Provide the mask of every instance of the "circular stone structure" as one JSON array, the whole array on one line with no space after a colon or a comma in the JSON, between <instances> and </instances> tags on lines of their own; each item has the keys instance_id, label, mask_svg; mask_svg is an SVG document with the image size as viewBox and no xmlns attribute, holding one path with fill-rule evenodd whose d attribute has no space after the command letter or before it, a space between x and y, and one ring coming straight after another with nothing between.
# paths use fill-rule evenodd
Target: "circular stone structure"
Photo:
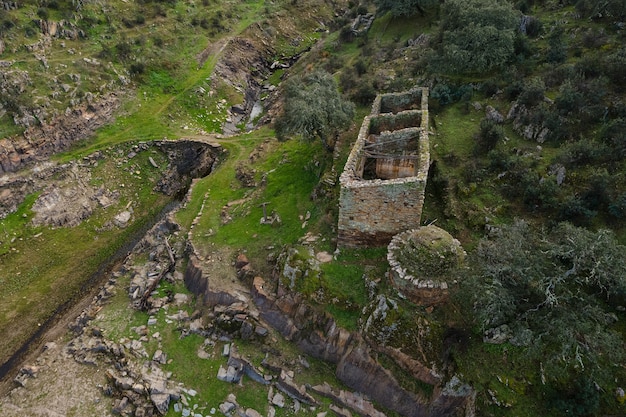
<instances>
[{"instance_id":1,"label":"circular stone structure","mask_svg":"<svg viewBox=\"0 0 626 417\"><path fill-rule=\"evenodd\" d=\"M466 255L459 241L444 230L433 225L429 225L395 235L389 244L387 258L391 268L389 276L392 283L399 291L411 301L419 305L430 306L444 302L448 296L448 284L445 280L450 272L462 264Z\"/></svg>"}]
</instances>

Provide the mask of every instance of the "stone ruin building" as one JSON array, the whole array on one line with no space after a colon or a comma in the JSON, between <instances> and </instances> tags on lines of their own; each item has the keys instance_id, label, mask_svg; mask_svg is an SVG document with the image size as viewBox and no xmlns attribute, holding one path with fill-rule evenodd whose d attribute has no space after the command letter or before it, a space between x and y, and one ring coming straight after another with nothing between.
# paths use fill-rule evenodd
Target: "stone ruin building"
<instances>
[{"instance_id":1,"label":"stone ruin building","mask_svg":"<svg viewBox=\"0 0 626 417\"><path fill-rule=\"evenodd\" d=\"M340 190L338 232L338 247L374 247L387 245L395 235L408 229L419 228L430 160L428 129L428 90L424 88L415 88L406 92L378 95L373 104L371 114L365 117L354 146L351 151L340 179Z\"/></svg>"},{"instance_id":2,"label":"stone ruin building","mask_svg":"<svg viewBox=\"0 0 626 417\"><path fill-rule=\"evenodd\" d=\"M429 225L406 231L394 236L388 247L387 259L390 266L389 278L392 284L396 288L409 300L417 305L428 306L444 303L448 297L448 273L463 264L466 254L458 240L454 238L446 231L433 225Z\"/></svg>"}]
</instances>

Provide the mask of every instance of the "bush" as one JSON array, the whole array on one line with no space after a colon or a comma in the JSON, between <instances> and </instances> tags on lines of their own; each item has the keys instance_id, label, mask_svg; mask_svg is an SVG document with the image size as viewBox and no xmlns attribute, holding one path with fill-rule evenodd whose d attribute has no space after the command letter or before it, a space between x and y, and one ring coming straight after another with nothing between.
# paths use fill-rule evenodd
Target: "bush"
<instances>
[{"instance_id":1,"label":"bush","mask_svg":"<svg viewBox=\"0 0 626 417\"><path fill-rule=\"evenodd\" d=\"M371 105L377 94L371 82L372 81L361 81L358 86L355 92L350 96L351 100L360 105L364 106Z\"/></svg>"},{"instance_id":2,"label":"bush","mask_svg":"<svg viewBox=\"0 0 626 417\"><path fill-rule=\"evenodd\" d=\"M562 28L556 28L549 37L548 42L548 49L546 54L546 58L548 62L553 63L561 63L565 61L567 57L567 45L563 38L563 32Z\"/></svg>"},{"instance_id":3,"label":"bush","mask_svg":"<svg viewBox=\"0 0 626 417\"><path fill-rule=\"evenodd\" d=\"M583 417L596 415L600 408L599 394L595 384L590 378L580 377L566 387L561 387L552 390L548 393L547 398L549 407L555 409L563 415L578 417Z\"/></svg>"},{"instance_id":4,"label":"bush","mask_svg":"<svg viewBox=\"0 0 626 417\"><path fill-rule=\"evenodd\" d=\"M604 69L604 74L609 77L609 78L618 91L625 91L626 87L626 48L623 47L612 53L605 58L603 63L601 61L600 67Z\"/></svg>"},{"instance_id":5,"label":"bush","mask_svg":"<svg viewBox=\"0 0 626 417\"><path fill-rule=\"evenodd\" d=\"M621 194L616 198L612 200L608 207L608 213L614 218L622 220L626 218L626 192Z\"/></svg>"},{"instance_id":6,"label":"bush","mask_svg":"<svg viewBox=\"0 0 626 417\"><path fill-rule=\"evenodd\" d=\"M556 161L561 163L567 167L580 167L592 164L596 164L604 162L611 156L612 150L605 145L606 144L584 139L564 144L556 157Z\"/></svg>"},{"instance_id":7,"label":"bush","mask_svg":"<svg viewBox=\"0 0 626 417\"><path fill-rule=\"evenodd\" d=\"M481 120L479 133L475 136L475 146L474 150L477 155L485 154L495 148L498 142L502 141L504 138L504 131L501 125L490 119L485 118Z\"/></svg>"},{"instance_id":8,"label":"bush","mask_svg":"<svg viewBox=\"0 0 626 417\"><path fill-rule=\"evenodd\" d=\"M358 78L356 73L354 69L350 67L342 68L339 78L339 84L341 88L342 92L346 93L356 87L358 83Z\"/></svg>"},{"instance_id":9,"label":"bush","mask_svg":"<svg viewBox=\"0 0 626 417\"><path fill-rule=\"evenodd\" d=\"M523 192L522 199L524 203L530 210L534 211L539 209L550 210L556 207L558 203L559 188L554 177L540 178L538 174L533 176L529 175L525 177L525 186ZM527 181L531 178L532 176L532 181Z\"/></svg>"},{"instance_id":10,"label":"bush","mask_svg":"<svg viewBox=\"0 0 626 417\"><path fill-rule=\"evenodd\" d=\"M489 161L488 166L489 171L496 173L501 173L510 169L517 163L515 156L509 152L501 149L496 148L490 151L487 156Z\"/></svg>"},{"instance_id":11,"label":"bush","mask_svg":"<svg viewBox=\"0 0 626 417\"><path fill-rule=\"evenodd\" d=\"M49 18L49 13L47 9L48 8L40 7L37 11L37 16L42 20L48 20Z\"/></svg>"},{"instance_id":12,"label":"bush","mask_svg":"<svg viewBox=\"0 0 626 417\"><path fill-rule=\"evenodd\" d=\"M577 226L588 226L593 218L597 215L597 212L589 208L582 199L576 196L572 195L560 203L557 216L558 221L570 222Z\"/></svg>"},{"instance_id":13,"label":"bush","mask_svg":"<svg viewBox=\"0 0 626 417\"><path fill-rule=\"evenodd\" d=\"M543 101L546 88L544 83L542 79L538 77L533 77L523 84L523 88L517 100L519 103L527 107L533 107Z\"/></svg>"},{"instance_id":14,"label":"bush","mask_svg":"<svg viewBox=\"0 0 626 417\"><path fill-rule=\"evenodd\" d=\"M552 228L533 229L529 224L519 220L512 225L502 226L487 239L483 239L473 253L461 284L473 298L472 311L482 329L487 330L506 324L518 335L529 332L533 335L531 344L524 349L524 354L536 365L535 374L548 384L565 383L566 387L573 388L571 382L579 378L588 378L600 384L614 384L613 368L621 362L625 352L621 333L612 330L610 314L613 309L607 306L607 299L618 301L626 289L626 248L619 244L613 233L603 230L593 232L564 222ZM588 387L573 389L572 397L586 397ZM580 398L580 403L596 405L594 399Z\"/></svg>"},{"instance_id":15,"label":"bush","mask_svg":"<svg viewBox=\"0 0 626 417\"><path fill-rule=\"evenodd\" d=\"M355 36L353 30L352 32L351 24L347 24L341 28L339 35L339 41L342 43L351 43L354 39Z\"/></svg>"},{"instance_id":16,"label":"bush","mask_svg":"<svg viewBox=\"0 0 626 417\"><path fill-rule=\"evenodd\" d=\"M562 114L567 115L578 111L583 101L583 96L579 90L569 81L564 83L559 90L559 94L555 100L555 106Z\"/></svg>"},{"instance_id":17,"label":"bush","mask_svg":"<svg viewBox=\"0 0 626 417\"><path fill-rule=\"evenodd\" d=\"M330 150L334 147L334 141L337 134L340 130L346 128L350 123L354 114L354 107L352 103L347 101L342 98L337 88L337 83L331 74L321 71L317 71L302 77L292 77L284 84L284 100L283 113L277 118L275 126L277 137L282 140L291 135L299 135L306 140L321 139L322 143Z\"/></svg>"},{"instance_id":18,"label":"bush","mask_svg":"<svg viewBox=\"0 0 626 417\"><path fill-rule=\"evenodd\" d=\"M129 43L125 41L120 41L115 47L116 53L119 60L124 61L129 58L132 52L132 48L130 44Z\"/></svg>"},{"instance_id":19,"label":"bush","mask_svg":"<svg viewBox=\"0 0 626 417\"><path fill-rule=\"evenodd\" d=\"M486 97L490 97L496 94L499 90L497 82L492 79L490 79L483 82L480 87L480 92Z\"/></svg>"},{"instance_id":20,"label":"bush","mask_svg":"<svg viewBox=\"0 0 626 417\"><path fill-rule=\"evenodd\" d=\"M524 83L520 80L516 80L507 84L504 90L504 95L507 100L512 101L516 99L520 95L524 88Z\"/></svg>"},{"instance_id":21,"label":"bush","mask_svg":"<svg viewBox=\"0 0 626 417\"><path fill-rule=\"evenodd\" d=\"M427 9L429 9L437 7L439 3L437 0L374 0L379 13L390 12L394 17L407 16L412 16L419 13L419 14L424 15Z\"/></svg>"},{"instance_id":22,"label":"bush","mask_svg":"<svg viewBox=\"0 0 626 417\"><path fill-rule=\"evenodd\" d=\"M367 66L366 62L361 59L360 59L355 63L354 68L359 76L361 76L367 73L368 69L368 64Z\"/></svg>"},{"instance_id":23,"label":"bush","mask_svg":"<svg viewBox=\"0 0 626 417\"><path fill-rule=\"evenodd\" d=\"M600 139L606 144L612 147L616 154L617 158L626 156L626 118L618 118L609 121L602 126L600 133Z\"/></svg>"},{"instance_id":24,"label":"bush","mask_svg":"<svg viewBox=\"0 0 626 417\"><path fill-rule=\"evenodd\" d=\"M130 65L129 71L132 76L137 77L145 73L145 68L146 70L145 64L142 62L135 62Z\"/></svg>"}]
</instances>

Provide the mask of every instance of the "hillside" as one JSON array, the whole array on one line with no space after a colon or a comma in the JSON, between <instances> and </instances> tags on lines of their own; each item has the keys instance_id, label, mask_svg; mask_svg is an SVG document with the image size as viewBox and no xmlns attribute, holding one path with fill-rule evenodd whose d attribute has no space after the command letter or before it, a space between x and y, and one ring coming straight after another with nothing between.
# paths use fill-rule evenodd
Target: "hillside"
<instances>
[{"instance_id":1,"label":"hillside","mask_svg":"<svg viewBox=\"0 0 626 417\"><path fill-rule=\"evenodd\" d=\"M0 9L0 271L0 351L6 395L0 402L0 411L7 415L39 415L51 393L80 373L53 412L69 415L160 413L173 416L196 405L198 415L216 413L227 402L245 414L316 415L344 402L315 393L313 403L301 392L282 405L274 390L292 378L298 387L328 384L335 390L361 391L386 415L485 415L624 415L624 328L626 183L624 177L624 8L618 1L524 1L513 4L488 0L434 2L427 0L345 2L341 1L51 1L2 2ZM407 301L388 278L387 248L337 249L339 177L362 122L377 94L406 91L418 85L429 88L430 166L421 223L437 225L459 240L468 256L452 268L433 267L451 287L447 301L420 305ZM232 361L257 369L271 388L251 379L232 387L214 377ZM19 372L20 387L11 382L24 357L38 368ZM319 117L319 110L332 105L341 118ZM135 281L142 275L161 280L157 287ZM232 343L236 348L227 363L220 353ZM88 403L76 397L81 385L88 386ZM330 89L317 102L316 82ZM310 93L294 113L292 106L304 91ZM123 388L129 375L143 388ZM37 358L43 342L57 343ZM56 340L59 335L68 323L74 332ZM147 356L157 369L140 368ZM21 345L25 351L6 362ZM150 380L150 372L169 376ZM157 406L158 393L169 400Z\"/></svg>"}]
</instances>

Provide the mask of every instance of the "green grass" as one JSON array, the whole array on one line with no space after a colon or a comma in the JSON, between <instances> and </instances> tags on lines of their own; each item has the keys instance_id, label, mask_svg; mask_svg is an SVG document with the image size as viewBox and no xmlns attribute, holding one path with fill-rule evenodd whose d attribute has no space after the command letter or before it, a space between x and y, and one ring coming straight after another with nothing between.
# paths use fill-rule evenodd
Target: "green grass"
<instances>
[{"instance_id":1,"label":"green grass","mask_svg":"<svg viewBox=\"0 0 626 417\"><path fill-rule=\"evenodd\" d=\"M471 155L474 145L473 137L478 131L478 126L481 116L477 115L473 118L464 113L461 104L446 107L441 111L435 114L431 113L431 120L432 128L436 133L434 136L430 135L430 144L434 154L444 156L452 153L461 160L467 160Z\"/></svg>"},{"instance_id":2,"label":"green grass","mask_svg":"<svg viewBox=\"0 0 626 417\"><path fill-rule=\"evenodd\" d=\"M142 175L124 173L121 182L105 182L106 187L116 187L120 192L120 201L107 209L97 209L91 217L77 226L54 228L32 226L31 220L33 216L31 208L38 195L30 195L16 212L3 219L0 229L2 243L0 247L0 279L3 289L0 299L0 335L5 341L0 349L0 357L4 361L9 353L23 343L37 328L39 324L44 323L59 306L79 295L89 278L137 233L144 229L145 225L160 212L170 198L152 192L152 187L159 176L147 161L147 152L143 152L128 164ZM124 229L114 228L105 232L98 230L132 200L134 209L131 223ZM118 169L113 158L106 163L101 163L94 171L94 177L99 175L107 177L109 181L115 181L115 176L109 173ZM123 181L127 187L120 188ZM159 160L159 156L154 153L154 158Z\"/></svg>"},{"instance_id":3,"label":"green grass","mask_svg":"<svg viewBox=\"0 0 626 417\"><path fill-rule=\"evenodd\" d=\"M176 214L183 224L188 224L198 210L205 195L209 198L202 216L197 226L198 230L213 230L213 234L208 238L198 234L197 238L200 243L212 242L218 245L241 247L245 246L249 252L255 253L270 240L275 247L295 241L307 231L302 228L303 221L299 216L305 216L307 212L311 213L310 225L315 225L321 214L319 205L310 200L309 196L318 179L319 170L312 161L329 156L320 144L308 144L294 140L282 143L276 142L271 131L262 129L254 133L223 141L222 145L228 150L229 156L210 177L200 181L196 184L191 200L186 209ZM247 155L268 138L269 142L263 145L267 150L269 157L265 161L250 164L251 168L256 169L259 183L264 174L266 178L266 186L255 189L245 189L235 177L235 171L238 161L245 161ZM281 223L273 226L259 223L263 216L263 209L260 205L267 201L266 212L269 216L273 209L281 217ZM222 225L221 216L222 208L230 202L237 202L227 210L233 220Z\"/></svg>"}]
</instances>

